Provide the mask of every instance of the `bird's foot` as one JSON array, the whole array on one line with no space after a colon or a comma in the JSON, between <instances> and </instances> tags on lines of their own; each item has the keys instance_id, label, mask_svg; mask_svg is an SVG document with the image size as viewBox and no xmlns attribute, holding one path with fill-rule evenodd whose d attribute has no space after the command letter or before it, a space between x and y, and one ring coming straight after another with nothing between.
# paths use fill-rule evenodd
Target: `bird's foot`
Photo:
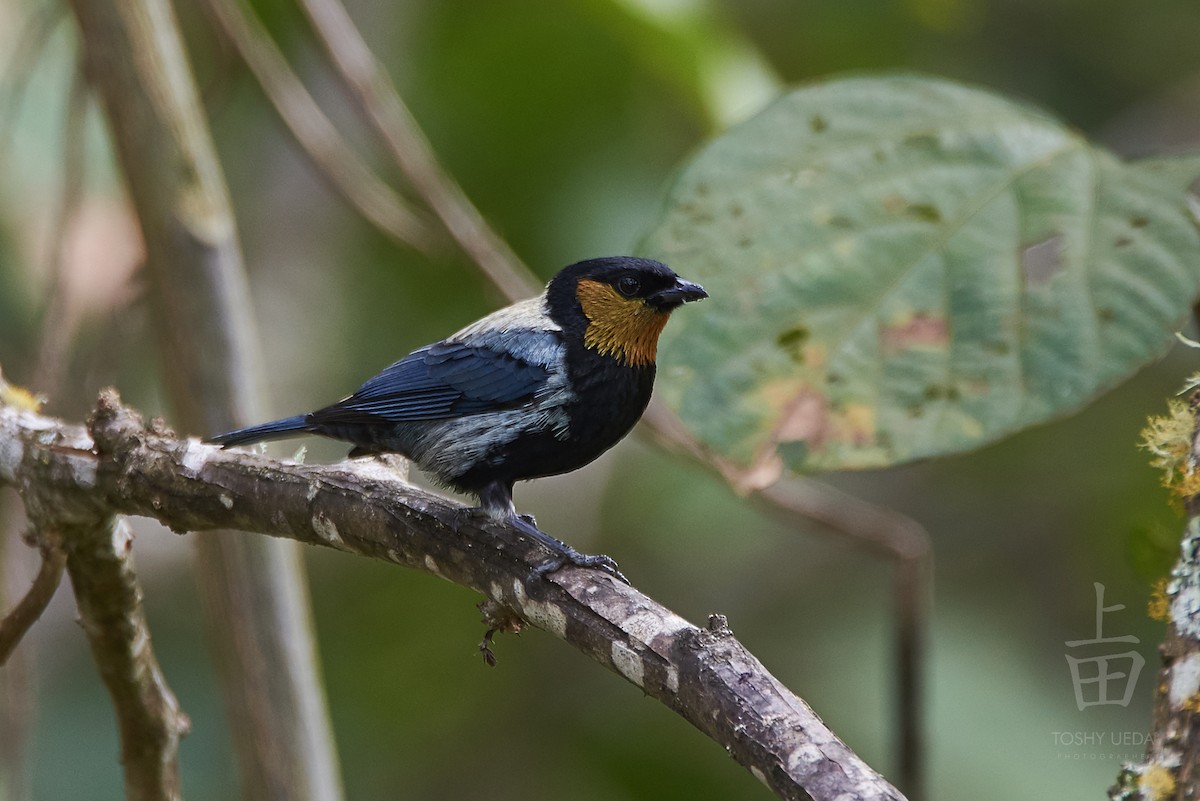
<instances>
[{"instance_id":1,"label":"bird's foot","mask_svg":"<svg viewBox=\"0 0 1200 801\"><path fill-rule=\"evenodd\" d=\"M584 554L567 547L565 552L559 557L542 564L534 572L535 576L542 577L556 571L569 564L582 567L602 570L628 586L629 581L618 568L617 563L607 555L601 554Z\"/></svg>"},{"instance_id":2,"label":"bird's foot","mask_svg":"<svg viewBox=\"0 0 1200 801\"><path fill-rule=\"evenodd\" d=\"M569 564L581 567L601 570L628 585L629 581L619 570L615 561L606 555L600 554L593 555L580 553L570 546L538 529L533 523L533 518L527 515L513 515L512 522L515 527L555 553L556 557L540 565L534 572L534 576L542 577L556 571Z\"/></svg>"}]
</instances>

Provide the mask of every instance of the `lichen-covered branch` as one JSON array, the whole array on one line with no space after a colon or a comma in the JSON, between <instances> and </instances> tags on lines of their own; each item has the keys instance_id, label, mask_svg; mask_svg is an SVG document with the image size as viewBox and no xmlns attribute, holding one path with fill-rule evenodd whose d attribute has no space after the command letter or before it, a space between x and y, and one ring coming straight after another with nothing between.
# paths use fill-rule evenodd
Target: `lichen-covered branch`
<instances>
[{"instance_id":1,"label":"lichen-covered branch","mask_svg":"<svg viewBox=\"0 0 1200 801\"><path fill-rule=\"evenodd\" d=\"M428 572L483 593L497 607L561 638L665 704L715 740L781 798L854 801L903 797L837 738L803 701L786 689L735 639L719 616L700 629L641 593L598 572L568 567L542 579L533 571L548 555L512 527L473 515L455 502L406 484L380 462L362 459L325 467L273 460L249 453L224 451L192 439L180 439L161 427L149 429L110 392L102 396L88 432L34 414L0 406L0 482L88 500L111 512L152 516L178 531L230 528L259 532L372 557ZM46 445L60 435L75 446Z\"/></svg>"},{"instance_id":2,"label":"lichen-covered branch","mask_svg":"<svg viewBox=\"0 0 1200 801\"><path fill-rule=\"evenodd\" d=\"M1172 417L1160 419L1146 431L1147 447L1156 453L1155 464L1166 469L1170 486L1183 498L1188 518L1179 557L1164 587L1163 608L1168 621L1168 631L1160 648L1163 664L1158 673L1148 746L1143 763L1126 765L1108 794L1115 801L1161 801L1200 798L1200 414L1200 392L1193 392L1190 407L1177 403L1172 406ZM1179 429L1186 425L1191 432L1190 437Z\"/></svg>"},{"instance_id":3,"label":"lichen-covered branch","mask_svg":"<svg viewBox=\"0 0 1200 801\"><path fill-rule=\"evenodd\" d=\"M1166 586L1170 622L1168 632L1160 649L1164 665L1159 671L1148 745L1144 761L1124 768L1109 796L1116 801L1188 799L1200 797L1200 517L1192 516L1181 546L1181 555Z\"/></svg>"}]
</instances>

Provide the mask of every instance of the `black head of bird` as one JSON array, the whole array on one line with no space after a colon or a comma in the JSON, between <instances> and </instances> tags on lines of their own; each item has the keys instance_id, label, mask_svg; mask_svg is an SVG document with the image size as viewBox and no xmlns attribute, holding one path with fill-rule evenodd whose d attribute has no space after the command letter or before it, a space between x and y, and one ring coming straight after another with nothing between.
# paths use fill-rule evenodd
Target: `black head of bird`
<instances>
[{"instance_id":1,"label":"black head of bird","mask_svg":"<svg viewBox=\"0 0 1200 801\"><path fill-rule=\"evenodd\" d=\"M578 553L542 532L514 511L512 492L514 482L568 472L588 464L626 435L643 413L653 388L658 338L672 311L687 302L707 297L705 290L656 261L631 257L606 257L577 263L560 270L540 296L500 309L438 342L419 349L391 365L341 401L309 413L218 435L210 441L229 446L312 433L353 443L352 456L386 452L400 453L445 486L476 495L487 515L508 520L555 552L557 558L543 566L542 573L568 563L605 568L619 576L611 559Z\"/></svg>"}]
</instances>

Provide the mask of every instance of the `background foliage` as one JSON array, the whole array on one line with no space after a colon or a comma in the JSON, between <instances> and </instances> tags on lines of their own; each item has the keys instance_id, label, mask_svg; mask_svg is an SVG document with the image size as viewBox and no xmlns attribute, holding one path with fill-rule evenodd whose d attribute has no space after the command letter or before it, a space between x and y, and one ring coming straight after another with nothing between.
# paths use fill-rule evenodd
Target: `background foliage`
<instances>
[{"instance_id":1,"label":"background foliage","mask_svg":"<svg viewBox=\"0 0 1200 801\"><path fill-rule=\"evenodd\" d=\"M708 138L763 106L778 86L811 81L845 70L919 70L977 84L1041 106L1120 154L1149 155L1195 140L1200 88L1192 32L1200 28L1200 7L1191 0L1152 0L1139 4L1074 0L905 0L901 2L655 2L628 0L508 3L410 1L351 5L447 165L506 238L544 277L577 258L630 250L648 229L678 165ZM835 483L915 516L933 532L938 562L928 700L933 798L1099 797L1138 744L1112 747L1113 735L1135 739L1148 722L1149 672L1130 707L1075 708L1064 642L1094 636L1094 581L1107 586L1107 635L1136 633L1149 666L1162 631L1143 612L1150 582L1165 570L1178 524L1135 444L1137 431L1193 367L1186 352L1148 370L1072 419L1032 430L973 454L891 470L836 476ZM330 700L350 798L525 798L538 791L584 799L768 797L766 791L678 719L537 631L499 641L499 668L488 671L473 651L482 632L470 593L431 579L331 553L308 553ZM612 553L639 586L694 621L722 611L739 637L863 756L888 772L888 569L813 532L785 530L736 499L717 479L634 440L582 473L518 488L518 504L578 547ZM345 209L301 159L233 55L221 47L200 10L180 7L240 220L277 413L290 413L335 399L388 361L471 320L500 302L462 259L400 251ZM73 63L73 31L64 17L39 62L11 129L0 126L0 361L10 379L28 382L62 164L62 123ZM115 383L130 402L156 409L156 354L131 268L135 248L95 114L91 115L85 217L67 242L79 341L53 412L78 417L104 384ZM63 594L51 624L38 628L42 698L37 732L35 794L48 798L119 798L121 787L110 709ZM145 528L136 543L162 667L195 725L182 750L185 792L192 799L232 797L235 778L188 576L186 541ZM265 0L256 7L318 90L327 78L291 4ZM31 0L0 2L0 56L13 51ZM1063 743L1062 733L1106 734L1098 746ZM310 458L338 458L339 447L311 442ZM350 113L330 107L352 129Z\"/></svg>"}]
</instances>

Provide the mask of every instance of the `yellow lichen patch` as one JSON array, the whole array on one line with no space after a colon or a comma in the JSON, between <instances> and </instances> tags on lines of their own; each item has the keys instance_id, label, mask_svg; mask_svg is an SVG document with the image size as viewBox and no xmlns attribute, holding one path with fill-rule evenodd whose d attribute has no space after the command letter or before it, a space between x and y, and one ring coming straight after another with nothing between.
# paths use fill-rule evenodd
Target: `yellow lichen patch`
<instances>
[{"instance_id":1,"label":"yellow lichen patch","mask_svg":"<svg viewBox=\"0 0 1200 801\"><path fill-rule=\"evenodd\" d=\"M1147 613L1150 618L1157 621L1170 622L1170 600L1167 595L1166 589L1167 585L1167 579L1161 578L1154 583L1147 605Z\"/></svg>"},{"instance_id":2,"label":"yellow lichen patch","mask_svg":"<svg viewBox=\"0 0 1200 801\"><path fill-rule=\"evenodd\" d=\"M1182 708L1193 713L1200 714L1200 693L1191 696L1184 701Z\"/></svg>"},{"instance_id":3,"label":"yellow lichen patch","mask_svg":"<svg viewBox=\"0 0 1200 801\"><path fill-rule=\"evenodd\" d=\"M45 401L44 397L18 386L5 383L0 378L0 405L14 406L27 411L38 412Z\"/></svg>"},{"instance_id":4,"label":"yellow lichen patch","mask_svg":"<svg viewBox=\"0 0 1200 801\"><path fill-rule=\"evenodd\" d=\"M1184 472L1177 482L1167 487L1176 495L1180 498L1189 498L1196 495L1200 495L1200 474L1192 470L1189 470Z\"/></svg>"},{"instance_id":5,"label":"yellow lichen patch","mask_svg":"<svg viewBox=\"0 0 1200 801\"><path fill-rule=\"evenodd\" d=\"M578 282L576 293L584 314L590 321L583 338L586 346L604 355L611 355L629 366L646 366L655 363L658 338L669 317L669 313L655 310L640 299L623 297L609 284L586 279Z\"/></svg>"},{"instance_id":6,"label":"yellow lichen patch","mask_svg":"<svg viewBox=\"0 0 1200 801\"><path fill-rule=\"evenodd\" d=\"M1153 801L1162 801L1173 796L1176 786L1176 781L1174 776L1168 768L1158 764L1148 766L1143 772L1139 779L1139 789L1144 797Z\"/></svg>"},{"instance_id":7,"label":"yellow lichen patch","mask_svg":"<svg viewBox=\"0 0 1200 801\"><path fill-rule=\"evenodd\" d=\"M1169 399L1167 416L1154 416L1149 418L1146 426L1142 431L1139 445L1152 454L1151 465L1163 472L1163 485L1179 494L1185 495L1194 494L1197 481L1191 475L1187 465L1195 424L1193 417L1186 402L1178 399ZM1193 486L1190 492L1184 492L1178 485L1178 476L1183 476L1183 481Z\"/></svg>"}]
</instances>

